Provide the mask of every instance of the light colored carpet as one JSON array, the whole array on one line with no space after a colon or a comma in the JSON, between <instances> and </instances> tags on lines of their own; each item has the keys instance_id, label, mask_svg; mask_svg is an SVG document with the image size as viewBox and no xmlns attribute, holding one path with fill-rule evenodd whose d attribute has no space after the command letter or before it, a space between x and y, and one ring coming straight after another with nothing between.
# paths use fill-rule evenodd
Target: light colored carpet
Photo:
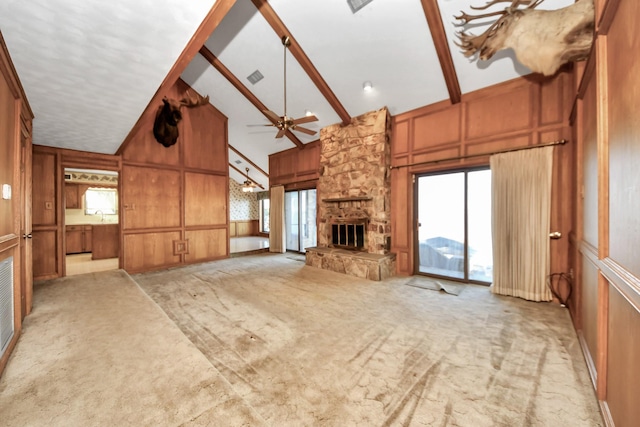
<instances>
[{"instance_id":1,"label":"light colored carpet","mask_svg":"<svg viewBox=\"0 0 640 427\"><path fill-rule=\"evenodd\" d=\"M163 426L196 425L213 423L219 425L262 425L262 420L233 390L226 380L182 333L157 305L153 303L122 270L75 276L51 281L34 287L34 311L26 318L22 335L0 380L0 426Z\"/></svg>"},{"instance_id":2,"label":"light colored carpet","mask_svg":"<svg viewBox=\"0 0 640 427\"><path fill-rule=\"evenodd\" d=\"M470 285L457 297L405 285L408 278L393 278L379 283L302 265L284 255L267 254L205 264L133 276L136 281L161 307L268 425L279 426L576 426L603 426L588 374L567 310L556 305L493 295L487 287Z\"/></svg>"}]
</instances>

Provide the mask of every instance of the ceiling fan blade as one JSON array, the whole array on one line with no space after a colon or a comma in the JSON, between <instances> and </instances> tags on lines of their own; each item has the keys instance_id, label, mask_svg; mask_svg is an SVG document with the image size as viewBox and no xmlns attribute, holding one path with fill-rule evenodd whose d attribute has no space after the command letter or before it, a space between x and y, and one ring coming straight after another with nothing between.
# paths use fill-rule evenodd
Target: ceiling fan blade
<instances>
[{"instance_id":1,"label":"ceiling fan blade","mask_svg":"<svg viewBox=\"0 0 640 427\"><path fill-rule=\"evenodd\" d=\"M296 125L293 129L293 130L302 132L307 134L312 135L316 134L318 132L309 129L297 126Z\"/></svg>"},{"instance_id":2,"label":"ceiling fan blade","mask_svg":"<svg viewBox=\"0 0 640 427\"><path fill-rule=\"evenodd\" d=\"M275 122L281 121L281 117L272 111L268 110L263 110L262 112L271 120Z\"/></svg>"},{"instance_id":3,"label":"ceiling fan blade","mask_svg":"<svg viewBox=\"0 0 640 427\"><path fill-rule=\"evenodd\" d=\"M281 138L285 135L286 131L286 129L282 128L284 129L280 129L278 133L276 134L275 138Z\"/></svg>"},{"instance_id":4,"label":"ceiling fan blade","mask_svg":"<svg viewBox=\"0 0 640 427\"><path fill-rule=\"evenodd\" d=\"M292 122L292 124L301 124L310 122L315 121L319 120L318 119L315 115L310 115L312 116L306 116L296 119L295 118Z\"/></svg>"},{"instance_id":5,"label":"ceiling fan blade","mask_svg":"<svg viewBox=\"0 0 640 427\"><path fill-rule=\"evenodd\" d=\"M272 127L277 125L270 123L268 124L248 124L245 126L250 127Z\"/></svg>"}]
</instances>

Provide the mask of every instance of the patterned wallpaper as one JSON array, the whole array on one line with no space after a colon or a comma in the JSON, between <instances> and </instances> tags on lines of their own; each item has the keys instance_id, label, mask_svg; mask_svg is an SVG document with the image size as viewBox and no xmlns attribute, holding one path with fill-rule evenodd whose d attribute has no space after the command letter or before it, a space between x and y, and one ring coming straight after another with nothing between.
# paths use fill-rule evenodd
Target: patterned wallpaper
<instances>
[{"instance_id":1,"label":"patterned wallpaper","mask_svg":"<svg viewBox=\"0 0 640 427\"><path fill-rule=\"evenodd\" d=\"M242 191L242 186L232 179L229 179L230 216L230 220L259 220L259 205L256 194L252 192L246 193Z\"/></svg>"}]
</instances>

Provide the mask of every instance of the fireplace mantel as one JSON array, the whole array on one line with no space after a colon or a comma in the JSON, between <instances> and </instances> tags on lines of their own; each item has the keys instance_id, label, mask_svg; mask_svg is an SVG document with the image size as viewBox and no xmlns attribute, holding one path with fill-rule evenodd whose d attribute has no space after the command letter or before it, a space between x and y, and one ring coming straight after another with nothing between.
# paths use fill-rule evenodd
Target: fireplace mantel
<instances>
[{"instance_id":1,"label":"fireplace mantel","mask_svg":"<svg viewBox=\"0 0 640 427\"><path fill-rule=\"evenodd\" d=\"M373 200L373 198L369 196L362 196L360 197L356 197L334 198L328 198L322 199L322 202L331 203L349 202L358 201L368 201Z\"/></svg>"}]
</instances>

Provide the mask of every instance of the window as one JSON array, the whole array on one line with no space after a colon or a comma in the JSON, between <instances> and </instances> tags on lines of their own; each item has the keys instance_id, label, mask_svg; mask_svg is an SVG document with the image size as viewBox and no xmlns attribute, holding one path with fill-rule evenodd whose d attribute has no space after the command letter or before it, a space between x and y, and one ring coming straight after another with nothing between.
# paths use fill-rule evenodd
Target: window
<instances>
[{"instance_id":1,"label":"window","mask_svg":"<svg viewBox=\"0 0 640 427\"><path fill-rule=\"evenodd\" d=\"M100 213L104 215L113 215L117 213L117 190L109 188L88 188L85 194L85 215L93 215Z\"/></svg>"},{"instance_id":2,"label":"window","mask_svg":"<svg viewBox=\"0 0 640 427\"><path fill-rule=\"evenodd\" d=\"M270 199L261 199L260 202L260 218L261 232L265 233L269 233L270 227L269 228L270 210Z\"/></svg>"}]
</instances>

